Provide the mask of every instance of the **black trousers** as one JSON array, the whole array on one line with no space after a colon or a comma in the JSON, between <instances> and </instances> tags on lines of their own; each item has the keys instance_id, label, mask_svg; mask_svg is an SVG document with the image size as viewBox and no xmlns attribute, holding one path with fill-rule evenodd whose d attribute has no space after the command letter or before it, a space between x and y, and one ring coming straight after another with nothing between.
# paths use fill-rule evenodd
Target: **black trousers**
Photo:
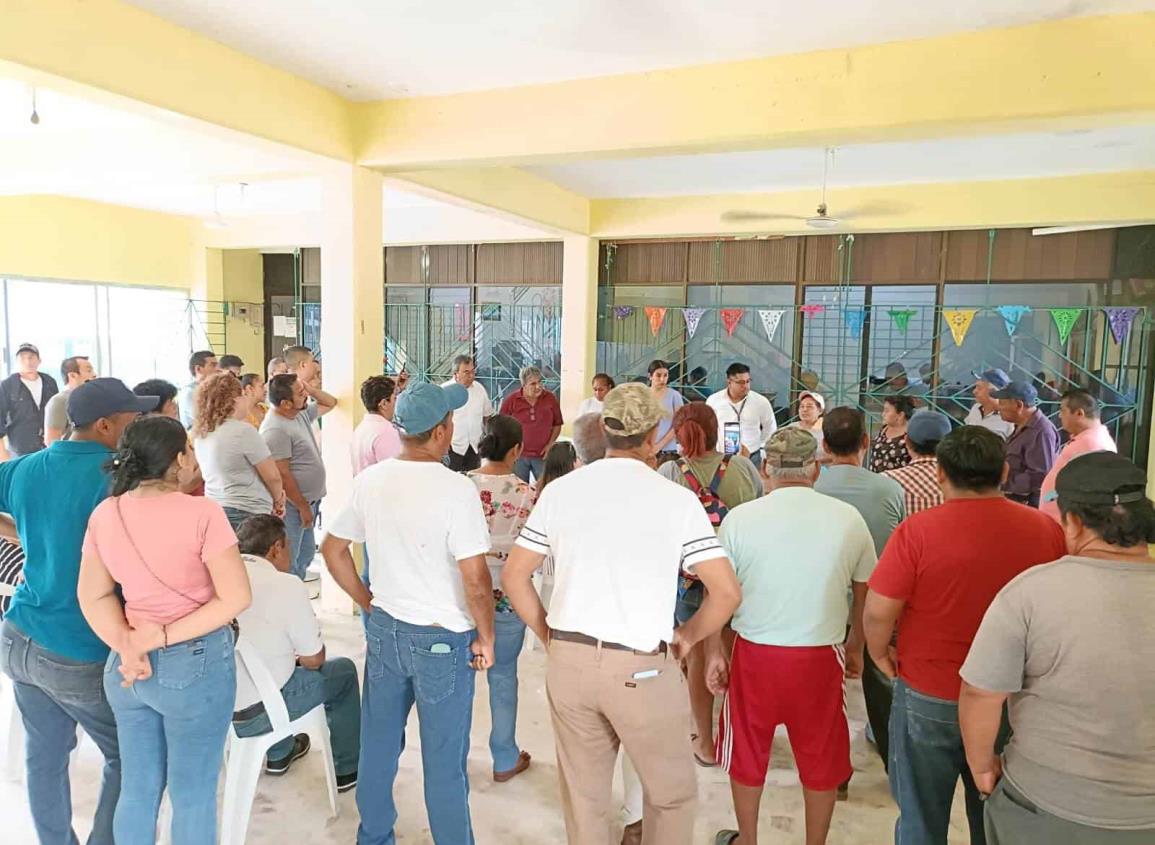
<instances>
[{"instance_id":1,"label":"black trousers","mask_svg":"<svg viewBox=\"0 0 1155 845\"><path fill-rule=\"evenodd\" d=\"M470 446L464 455L460 455L450 449L448 453L448 465L450 469L456 472L465 472L480 468L480 459L472 446Z\"/></svg>"},{"instance_id":2,"label":"black trousers","mask_svg":"<svg viewBox=\"0 0 1155 845\"><path fill-rule=\"evenodd\" d=\"M864 650L864 667L861 679L868 719L875 741L876 746L885 768L888 764L889 734L889 724L893 698L893 682L880 671L872 660L868 651Z\"/></svg>"}]
</instances>

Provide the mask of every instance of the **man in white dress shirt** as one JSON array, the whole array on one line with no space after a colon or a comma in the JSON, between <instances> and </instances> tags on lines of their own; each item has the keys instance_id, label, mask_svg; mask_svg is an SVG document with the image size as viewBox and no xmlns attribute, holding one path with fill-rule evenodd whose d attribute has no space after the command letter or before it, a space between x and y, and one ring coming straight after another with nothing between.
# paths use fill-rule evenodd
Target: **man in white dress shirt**
<instances>
[{"instance_id":1,"label":"man in white dress shirt","mask_svg":"<svg viewBox=\"0 0 1155 845\"><path fill-rule=\"evenodd\" d=\"M454 361L454 376L442 386L458 383L467 390L469 398L465 406L456 410L453 415L454 431L452 443L447 457L449 468L456 472L470 471L481 466L477 448L483 433L485 419L495 413L492 404L484 385L476 381L476 366L473 358L467 355L458 355Z\"/></svg>"},{"instance_id":2,"label":"man in white dress shirt","mask_svg":"<svg viewBox=\"0 0 1155 845\"><path fill-rule=\"evenodd\" d=\"M720 434L724 431L725 423L739 423L740 431L741 454L749 458L759 468L762 462L762 448L778 428L771 403L762 395L753 391L749 365L736 361L727 368L727 387L709 396L706 402L715 412L718 418ZM724 447L724 437L719 437L717 450L722 451Z\"/></svg>"},{"instance_id":3,"label":"man in white dress shirt","mask_svg":"<svg viewBox=\"0 0 1155 845\"><path fill-rule=\"evenodd\" d=\"M1004 420L999 413L999 401L991 395L994 391L1001 390L1008 386L1011 380L1007 373L1001 369L993 368L980 373L975 373L976 381L973 392L976 402L965 418L964 424L981 426L994 432L1006 441L1014 431L1015 425Z\"/></svg>"}]
</instances>

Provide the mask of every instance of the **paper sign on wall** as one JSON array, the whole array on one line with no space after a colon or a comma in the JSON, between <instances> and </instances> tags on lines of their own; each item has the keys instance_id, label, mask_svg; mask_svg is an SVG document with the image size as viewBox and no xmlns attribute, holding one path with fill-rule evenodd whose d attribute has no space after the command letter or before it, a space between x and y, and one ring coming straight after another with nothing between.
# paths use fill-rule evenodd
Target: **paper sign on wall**
<instances>
[{"instance_id":1,"label":"paper sign on wall","mask_svg":"<svg viewBox=\"0 0 1155 845\"><path fill-rule=\"evenodd\" d=\"M273 323L274 335L282 337L296 337L297 333L297 323L296 318L282 315L273 315Z\"/></svg>"}]
</instances>

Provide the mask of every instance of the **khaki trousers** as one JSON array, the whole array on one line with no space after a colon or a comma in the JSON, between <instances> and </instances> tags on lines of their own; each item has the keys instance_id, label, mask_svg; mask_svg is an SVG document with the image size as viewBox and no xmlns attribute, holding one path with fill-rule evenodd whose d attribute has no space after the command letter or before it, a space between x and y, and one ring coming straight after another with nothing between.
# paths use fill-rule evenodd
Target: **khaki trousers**
<instances>
[{"instance_id":1,"label":"khaki trousers","mask_svg":"<svg viewBox=\"0 0 1155 845\"><path fill-rule=\"evenodd\" d=\"M618 817L612 806L613 771L620 744L624 746L640 777L644 794L643 845L689 845L692 839L697 797L697 782L689 739L690 715L688 692L678 662L667 655L646 655L554 639L548 648L547 693L555 735L562 798L569 845L613 845L613 829ZM634 674L658 671L655 677L634 678Z\"/></svg>"}]
</instances>

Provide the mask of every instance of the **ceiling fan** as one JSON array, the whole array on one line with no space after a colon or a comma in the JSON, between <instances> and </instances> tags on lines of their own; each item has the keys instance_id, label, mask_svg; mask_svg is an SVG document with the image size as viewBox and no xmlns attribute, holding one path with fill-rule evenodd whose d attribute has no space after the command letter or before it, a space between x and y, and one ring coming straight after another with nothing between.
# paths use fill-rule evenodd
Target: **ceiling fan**
<instances>
[{"instance_id":1,"label":"ceiling fan","mask_svg":"<svg viewBox=\"0 0 1155 845\"><path fill-rule=\"evenodd\" d=\"M845 209L837 216L830 214L826 198L830 163L834 155L834 148L825 148L824 159L821 199L813 215L791 215L739 210L726 211L721 216L721 221L729 223L740 223L771 220L800 220L813 229L828 230L833 229L858 217L894 213L900 210L897 204L881 202L868 203Z\"/></svg>"}]
</instances>

